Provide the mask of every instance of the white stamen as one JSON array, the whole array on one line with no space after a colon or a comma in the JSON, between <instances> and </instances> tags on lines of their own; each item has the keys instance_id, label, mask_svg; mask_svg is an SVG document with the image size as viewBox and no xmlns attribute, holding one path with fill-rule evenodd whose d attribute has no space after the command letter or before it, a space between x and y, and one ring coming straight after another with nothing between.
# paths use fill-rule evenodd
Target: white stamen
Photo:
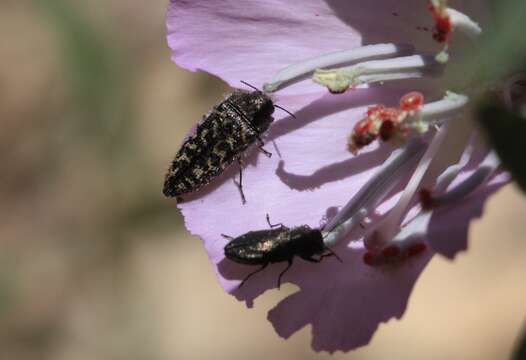
<instances>
[{"instance_id":1,"label":"white stamen","mask_svg":"<svg viewBox=\"0 0 526 360\"><path fill-rule=\"evenodd\" d=\"M464 198L474 191L488 179L497 169L500 165L500 161L495 152L491 151L484 159L477 169L466 179L452 189L440 195L433 196L433 206L442 206L459 200Z\"/></svg>"},{"instance_id":2,"label":"white stamen","mask_svg":"<svg viewBox=\"0 0 526 360\"><path fill-rule=\"evenodd\" d=\"M419 163L416 169L404 190L397 204L390 211L384 220L378 227L376 231L365 241L366 247L377 248L382 248L391 240L398 231L403 217L410 203L433 159L439 150L441 145L447 134L449 123L445 123L437 132Z\"/></svg>"},{"instance_id":3,"label":"white stamen","mask_svg":"<svg viewBox=\"0 0 526 360\"><path fill-rule=\"evenodd\" d=\"M434 192L439 193L445 191L450 184L458 175L462 169L466 166L474 152L475 148L473 144L469 144L464 152L461 157L458 163L450 166L444 170L444 172L437 177L436 183L434 188Z\"/></svg>"},{"instance_id":4,"label":"white stamen","mask_svg":"<svg viewBox=\"0 0 526 360\"><path fill-rule=\"evenodd\" d=\"M413 219L395 235L388 245L397 247L399 250L399 255L387 257L381 252L370 253L371 257L369 260L373 265L381 265L386 263L404 259L412 247L420 243L425 247L424 238L427 232L433 211L427 211L421 213ZM499 160L492 151L486 157L479 167L470 177L450 191L432 200L436 205L443 205L463 198L467 196L487 180L490 175L494 173L500 164ZM442 173L437 180L435 191L439 191L448 187L453 180L459 169L463 169L472 153L472 149L468 149L458 164L451 166ZM437 199L439 204L436 204Z\"/></svg>"},{"instance_id":5,"label":"white stamen","mask_svg":"<svg viewBox=\"0 0 526 360\"><path fill-rule=\"evenodd\" d=\"M346 235L352 228L366 217L368 213L378 205L398 182L401 178L401 175L414 165L422 155L427 145L418 139L414 139L407 144L404 148L395 150L371 178L358 192L338 213L335 217L328 222L323 231L325 240L324 241L328 246L332 246Z\"/></svg>"},{"instance_id":6,"label":"white stamen","mask_svg":"<svg viewBox=\"0 0 526 360\"><path fill-rule=\"evenodd\" d=\"M431 121L436 118L442 118L446 117L450 114L458 115L459 110L460 110L468 103L469 99L468 97L464 95L458 94L448 91L442 100L441 100L423 105L420 109L420 115L428 121Z\"/></svg>"},{"instance_id":7,"label":"white stamen","mask_svg":"<svg viewBox=\"0 0 526 360\"><path fill-rule=\"evenodd\" d=\"M360 209L356 214L338 226L330 232L325 234L323 239L324 243L327 247L331 247L335 245L342 239L346 237L346 236L355 226L360 224L367 216L367 209Z\"/></svg>"},{"instance_id":8,"label":"white stamen","mask_svg":"<svg viewBox=\"0 0 526 360\"><path fill-rule=\"evenodd\" d=\"M420 55L407 56L382 60L374 60L360 63L352 66L333 69L317 69L314 73L312 78L314 82L327 87L330 91L335 93L342 92L353 86L372 82L378 82L396 79L405 79L409 78L422 77L425 72L438 65L436 61L433 57Z\"/></svg>"},{"instance_id":9,"label":"white stamen","mask_svg":"<svg viewBox=\"0 0 526 360\"><path fill-rule=\"evenodd\" d=\"M454 9L447 6L448 1L444 0L431 0L432 6L443 16L448 16L452 26L455 30L457 29L465 34L470 37L476 37L480 35L482 31L479 25L467 15L459 11Z\"/></svg>"},{"instance_id":10,"label":"white stamen","mask_svg":"<svg viewBox=\"0 0 526 360\"><path fill-rule=\"evenodd\" d=\"M412 128L420 133L426 133L431 125L439 125L451 119L461 116L463 107L467 105L469 99L467 96L447 91L445 97L441 100L425 104L416 111L414 115L408 117L404 122L405 126Z\"/></svg>"},{"instance_id":11,"label":"white stamen","mask_svg":"<svg viewBox=\"0 0 526 360\"><path fill-rule=\"evenodd\" d=\"M450 92L446 92L444 98L438 101L425 104L412 113L408 114L402 121L405 127L413 130L421 134L427 133L430 126L443 124L445 122L458 117L462 114L462 108L468 103L469 99L467 96Z\"/></svg>"},{"instance_id":12,"label":"white stamen","mask_svg":"<svg viewBox=\"0 0 526 360\"><path fill-rule=\"evenodd\" d=\"M474 21L470 17L463 13L451 8L447 8L446 11L450 19L452 25L455 30L458 30L463 33L472 38L477 38L482 32L481 27Z\"/></svg>"},{"instance_id":13,"label":"white stamen","mask_svg":"<svg viewBox=\"0 0 526 360\"><path fill-rule=\"evenodd\" d=\"M379 74L363 75L359 77L360 83L364 84L368 84L388 81L401 80L411 78L417 78L422 77L423 73L418 71L413 72L386 74Z\"/></svg>"},{"instance_id":14,"label":"white stamen","mask_svg":"<svg viewBox=\"0 0 526 360\"><path fill-rule=\"evenodd\" d=\"M362 61L369 58L395 56L404 53L408 53L412 52L412 47L405 45L397 45L389 43L383 44L369 45L348 50L338 51L307 59L301 62L289 66L281 70L272 78L270 82L263 85L264 92L273 92L277 90L285 83L296 79L305 75L309 75L315 70L319 68L327 68L351 62Z\"/></svg>"},{"instance_id":15,"label":"white stamen","mask_svg":"<svg viewBox=\"0 0 526 360\"><path fill-rule=\"evenodd\" d=\"M400 261L410 255L409 252L412 247L418 244L424 244L426 234L432 215L432 211L424 211L414 218L395 235L391 241L378 251L369 253L371 257L369 261L376 266L395 261ZM463 154L459 162L447 168L437 179L435 187L435 191L444 191L468 162L475 148L470 144L467 149ZM399 250L399 254L395 256L386 257L381 250L385 249L388 246L396 246Z\"/></svg>"}]
</instances>

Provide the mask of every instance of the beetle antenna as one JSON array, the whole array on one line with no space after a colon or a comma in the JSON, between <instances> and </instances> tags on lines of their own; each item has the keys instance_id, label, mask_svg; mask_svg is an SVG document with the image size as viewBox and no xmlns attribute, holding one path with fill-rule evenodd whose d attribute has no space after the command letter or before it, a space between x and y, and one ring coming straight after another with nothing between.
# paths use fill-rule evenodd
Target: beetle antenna
<instances>
[{"instance_id":1,"label":"beetle antenna","mask_svg":"<svg viewBox=\"0 0 526 360\"><path fill-rule=\"evenodd\" d=\"M343 263L343 260L332 250L328 247L325 247L325 248L332 256L336 257L336 260L337 258L339 262Z\"/></svg>"},{"instance_id":2,"label":"beetle antenna","mask_svg":"<svg viewBox=\"0 0 526 360\"><path fill-rule=\"evenodd\" d=\"M261 90L254 86L242 80L240 82L245 85L257 91L261 91Z\"/></svg>"},{"instance_id":3,"label":"beetle antenna","mask_svg":"<svg viewBox=\"0 0 526 360\"><path fill-rule=\"evenodd\" d=\"M291 116L296 119L297 118L294 114L282 107L278 105L274 104L274 107L278 108L282 110Z\"/></svg>"}]
</instances>

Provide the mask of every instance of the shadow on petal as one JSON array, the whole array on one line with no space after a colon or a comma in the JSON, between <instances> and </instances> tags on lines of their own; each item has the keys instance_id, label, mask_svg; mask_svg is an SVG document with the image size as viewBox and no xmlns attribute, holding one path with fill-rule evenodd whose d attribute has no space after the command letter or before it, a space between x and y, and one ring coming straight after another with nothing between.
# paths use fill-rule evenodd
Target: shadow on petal
<instances>
[{"instance_id":1,"label":"shadow on petal","mask_svg":"<svg viewBox=\"0 0 526 360\"><path fill-rule=\"evenodd\" d=\"M363 250L346 249L337 251L344 262L344 266L336 261L329 261L310 268L303 264L299 266L291 277L293 282L300 286L300 290L282 301L268 313L268 318L280 336L287 338L305 326L312 325L313 347L315 351L347 351L367 344L381 322L385 322L393 318L400 318L404 313L408 299L417 278L432 256L431 252L397 265L375 268L368 267L362 262Z\"/></svg>"},{"instance_id":2,"label":"shadow on petal","mask_svg":"<svg viewBox=\"0 0 526 360\"><path fill-rule=\"evenodd\" d=\"M407 43L409 38L412 44L418 45L417 48L422 51L422 45L426 43L433 43L429 31L433 24L425 3L420 1L378 0L374 0L365 2L360 0L324 0L333 10L336 16L350 27L358 31L362 36L362 43L366 44L385 43L383 42Z\"/></svg>"},{"instance_id":3,"label":"shadow on petal","mask_svg":"<svg viewBox=\"0 0 526 360\"><path fill-rule=\"evenodd\" d=\"M285 261L284 263L270 264L266 268L260 272L254 275L244 283L242 287L238 287L231 291L231 294L236 297L237 300L244 301L249 308L253 307L253 303L256 298L268 290L277 287L277 280L280 272L288 265ZM239 280L239 283L250 274L262 266L260 265L245 265L236 263L228 259L224 258L217 264L217 270L224 279L231 280ZM286 281L287 274L283 277L284 283Z\"/></svg>"},{"instance_id":4,"label":"shadow on petal","mask_svg":"<svg viewBox=\"0 0 526 360\"><path fill-rule=\"evenodd\" d=\"M365 265L362 260L364 249L353 249L341 246L335 250L342 259L343 264L333 258L326 258L321 263L315 264L296 259L293 266L283 279L283 283L290 282L299 286L299 290L283 300L269 312L268 317L279 335L287 338L307 325L312 325L313 347L316 351L348 351L368 343L380 323L403 316L410 293L419 275L432 256L430 252L399 264L376 268ZM241 288L237 288L231 292L238 300L245 301L249 307L253 307L253 300L267 290L276 287L278 275L287 264L281 263L271 265L250 279ZM257 266L245 266L223 259L218 265L218 270L225 279L242 279L251 272L257 269Z\"/></svg>"},{"instance_id":5,"label":"shadow on petal","mask_svg":"<svg viewBox=\"0 0 526 360\"><path fill-rule=\"evenodd\" d=\"M353 175L366 171L384 161L388 157L389 153L385 150L384 146L381 146L374 150L356 157L352 157L346 160L328 165L321 168L309 175L300 175L287 172L284 168L284 161L280 161L276 170L276 174L280 179L284 183L292 189L302 191L318 188L327 183L342 180Z\"/></svg>"},{"instance_id":6,"label":"shadow on petal","mask_svg":"<svg viewBox=\"0 0 526 360\"><path fill-rule=\"evenodd\" d=\"M454 258L458 252L467 250L468 244L468 233L471 221L482 216L485 203L489 196L510 180L507 174L499 174L487 185L475 192L465 199L459 201L434 211L429 224L428 233L428 241L431 247L438 253L450 259Z\"/></svg>"},{"instance_id":7,"label":"shadow on petal","mask_svg":"<svg viewBox=\"0 0 526 360\"><path fill-rule=\"evenodd\" d=\"M397 104L400 97L407 92L405 89L396 89L378 86L369 88L350 90L342 94L333 95L329 93L307 105L295 113L296 118L289 116L276 121L271 127L266 137L267 141L274 140L278 138L303 127L308 124L326 117L330 115L348 110L381 103L392 105ZM357 117L349 116L349 133L355 122L359 120ZM287 106L287 98L283 96L282 100L283 106ZM291 97L292 101L297 101L296 97Z\"/></svg>"}]
</instances>

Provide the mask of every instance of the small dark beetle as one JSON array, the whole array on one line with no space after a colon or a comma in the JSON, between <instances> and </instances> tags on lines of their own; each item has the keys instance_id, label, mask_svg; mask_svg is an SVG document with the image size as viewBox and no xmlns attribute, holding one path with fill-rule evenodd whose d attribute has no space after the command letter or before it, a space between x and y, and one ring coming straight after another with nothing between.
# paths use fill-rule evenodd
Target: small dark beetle
<instances>
[{"instance_id":1,"label":"small dark beetle","mask_svg":"<svg viewBox=\"0 0 526 360\"><path fill-rule=\"evenodd\" d=\"M341 259L324 244L322 234L319 229L313 229L306 225L290 228L281 224L271 225L267 214L267 221L272 228L267 230L251 231L235 238L225 235L221 235L231 241L224 248L225 257L237 263L252 265L263 265L259 269L251 273L245 277L239 286L241 287L251 276L262 270L269 264L287 261L288 265L280 274L278 278L278 289L280 286L282 277L292 265L294 256L298 256L307 261L318 263L325 257L330 256L334 256L341 261ZM315 259L314 255L320 255Z\"/></svg>"},{"instance_id":2,"label":"small dark beetle","mask_svg":"<svg viewBox=\"0 0 526 360\"><path fill-rule=\"evenodd\" d=\"M196 131L183 144L177 153L165 177L163 192L167 197L175 197L198 190L218 176L236 159L240 165L240 177L238 185L244 202L242 187L241 159L245 151L257 141L259 149L268 156L272 155L262 148L263 142L260 136L268 129L273 120L274 105L271 99L264 92L257 90L251 92L236 90L208 113L198 125Z\"/></svg>"}]
</instances>

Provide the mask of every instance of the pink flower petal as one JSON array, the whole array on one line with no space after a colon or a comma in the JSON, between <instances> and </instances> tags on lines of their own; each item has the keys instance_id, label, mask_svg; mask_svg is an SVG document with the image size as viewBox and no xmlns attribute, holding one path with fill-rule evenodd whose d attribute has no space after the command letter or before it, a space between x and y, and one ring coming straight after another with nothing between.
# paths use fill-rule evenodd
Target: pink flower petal
<instances>
[{"instance_id":1,"label":"pink flower petal","mask_svg":"<svg viewBox=\"0 0 526 360\"><path fill-rule=\"evenodd\" d=\"M246 154L243 182L247 203L242 205L239 192L233 180L237 173L237 166L232 166L210 185L186 198L178 206L182 210L188 230L202 239L221 284L225 289L250 306L258 295L276 286L278 275L287 264L273 264L247 281L242 288L238 288L240 281L257 267L240 265L224 258L224 246L228 241L220 233L237 236L249 231L268 228L264 215L269 214L272 222L293 226L304 224L317 227L350 199L389 155L386 148L373 143L355 158L346 149L347 137L354 125L363 115L367 106L379 103L396 105L402 95L416 88L404 89L378 87L332 96L307 80L296 86L280 91L274 100L296 113L297 120L276 111L276 120L266 137L266 149L274 154L270 160L253 149ZM432 21L425 7L425 0L376 0L364 2L360 0L244 1L223 0L194 1L172 0L167 15L169 45L173 49L172 59L188 70L204 70L218 76L237 88L241 79L260 87L282 68L304 58L361 45L387 42L410 43L420 50L437 51L436 46L425 26L432 27ZM281 336L288 337L307 324L313 325L313 348L318 351L349 350L368 343L379 323L402 316L415 281L433 254L429 251L404 263L380 268L367 267L362 261L363 247L358 241L341 245L334 249L343 260L343 264L331 257L315 265L298 259L282 281L296 283L301 289L281 302L269 313L269 319ZM481 211L483 200L495 187L485 186L459 206L437 210L429 225L431 246L446 254L457 252L465 240L467 223ZM483 23L484 3L478 0L455 1L455 6ZM435 224L448 223L450 248L441 248L443 233L434 228ZM396 195L379 206L385 210L395 201ZM426 99L432 100L434 91L426 91Z\"/></svg>"},{"instance_id":2,"label":"pink flower petal","mask_svg":"<svg viewBox=\"0 0 526 360\"><path fill-rule=\"evenodd\" d=\"M202 70L218 76L234 87L240 87L240 80L247 81L260 88L280 69L307 58L334 51L353 48L361 45L391 42L403 44L411 44L420 51L437 52L437 46L429 32L433 25L432 17L427 10L426 2L421 0L376 0L372 1L352 0L310 0L298 1L276 0L246 0L242 2L234 0L221 0L193 1L171 0L167 13L168 43L173 52L171 57L178 65L191 71ZM484 23L486 6L479 0L455 1L456 8L468 13L480 22ZM307 80L298 88L284 89L282 93L315 90L321 88ZM455 53L455 47L462 48L464 39L460 36L452 45Z\"/></svg>"}]
</instances>

